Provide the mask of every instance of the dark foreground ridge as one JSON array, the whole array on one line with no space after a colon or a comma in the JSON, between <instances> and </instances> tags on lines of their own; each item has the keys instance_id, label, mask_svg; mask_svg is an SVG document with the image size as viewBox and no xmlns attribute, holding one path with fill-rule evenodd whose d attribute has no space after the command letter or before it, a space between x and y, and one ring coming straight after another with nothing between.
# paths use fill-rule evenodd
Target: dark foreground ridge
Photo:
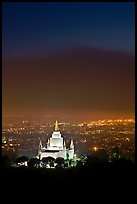
<instances>
[{"instance_id":1,"label":"dark foreground ridge","mask_svg":"<svg viewBox=\"0 0 137 204\"><path fill-rule=\"evenodd\" d=\"M9 166L4 166L4 163L2 163L2 171L3 169L2 176L4 185L8 184L8 186L12 186L13 184L17 186L22 185L27 187L31 186L36 187L40 186L44 184L44 189L50 189L54 187L58 190L59 187L65 187L71 186L71 188L87 188L88 186L96 188L97 186L102 188L106 184L109 189L109 185L116 185L117 189L123 188L127 189L132 187L134 185L135 177L135 164L133 161L122 158L122 159L111 162L106 161L94 160L91 158L83 165L78 165L75 167L65 169L63 168L50 169L40 168L29 168L24 166L16 168Z\"/></svg>"}]
</instances>

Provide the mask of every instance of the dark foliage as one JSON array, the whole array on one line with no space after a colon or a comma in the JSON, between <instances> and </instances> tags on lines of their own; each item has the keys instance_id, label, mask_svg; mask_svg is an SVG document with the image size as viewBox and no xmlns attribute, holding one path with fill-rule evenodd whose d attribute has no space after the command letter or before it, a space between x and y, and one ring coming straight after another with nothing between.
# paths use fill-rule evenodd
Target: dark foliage
<instances>
[{"instance_id":1,"label":"dark foliage","mask_svg":"<svg viewBox=\"0 0 137 204\"><path fill-rule=\"evenodd\" d=\"M16 187L20 186L28 192L33 191L37 194L37 190L40 190L42 195L44 195L45 191L47 196L54 191L60 193L60 192L68 194L71 192L80 191L90 191L90 193L94 193L101 192L105 191L107 196L110 192L110 194L118 195L123 189L126 194L130 190L134 190L135 178L135 163L130 160L124 158L117 160L112 161L114 162L108 162L108 160L100 160L97 158L89 156L86 163L84 165L80 163L75 167L63 169L63 168L48 169L44 168L34 168L34 165L39 161L36 159L30 159L29 162L30 162L29 167L22 166L17 168L13 167L7 167L9 164L7 158L3 158L3 173L2 171L3 179L3 187L8 184L8 188L12 190L13 183ZM59 162L61 165L61 160Z\"/></svg>"},{"instance_id":2,"label":"dark foliage","mask_svg":"<svg viewBox=\"0 0 137 204\"><path fill-rule=\"evenodd\" d=\"M24 162L29 160L29 158L25 156L20 156L22 157L18 157L15 162L18 163Z\"/></svg>"}]
</instances>

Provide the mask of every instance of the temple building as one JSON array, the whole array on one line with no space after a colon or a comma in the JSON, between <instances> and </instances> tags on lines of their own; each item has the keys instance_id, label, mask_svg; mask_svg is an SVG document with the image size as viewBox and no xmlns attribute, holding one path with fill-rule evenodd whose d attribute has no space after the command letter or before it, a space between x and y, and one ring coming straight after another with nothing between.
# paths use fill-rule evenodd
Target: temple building
<instances>
[{"instance_id":1,"label":"temple building","mask_svg":"<svg viewBox=\"0 0 137 204\"><path fill-rule=\"evenodd\" d=\"M46 147L42 145L42 143L40 139L38 154L38 158L41 160L44 157L53 157L55 159L59 157L63 157L65 159L74 159L75 156L74 151L74 146L72 138L70 141L70 145L68 149L66 146L65 141L63 137L62 138L61 133L59 129L57 119L55 123L55 128L50 138L48 139Z\"/></svg>"}]
</instances>

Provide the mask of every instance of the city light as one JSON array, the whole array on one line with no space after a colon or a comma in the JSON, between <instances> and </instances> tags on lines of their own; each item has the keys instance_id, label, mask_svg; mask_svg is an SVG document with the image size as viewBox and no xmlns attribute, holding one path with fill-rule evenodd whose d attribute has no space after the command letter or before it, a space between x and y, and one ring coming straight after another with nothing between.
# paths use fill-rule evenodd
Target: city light
<instances>
[{"instance_id":1,"label":"city light","mask_svg":"<svg viewBox=\"0 0 137 204\"><path fill-rule=\"evenodd\" d=\"M97 147L93 147L93 150L96 152L98 148Z\"/></svg>"}]
</instances>

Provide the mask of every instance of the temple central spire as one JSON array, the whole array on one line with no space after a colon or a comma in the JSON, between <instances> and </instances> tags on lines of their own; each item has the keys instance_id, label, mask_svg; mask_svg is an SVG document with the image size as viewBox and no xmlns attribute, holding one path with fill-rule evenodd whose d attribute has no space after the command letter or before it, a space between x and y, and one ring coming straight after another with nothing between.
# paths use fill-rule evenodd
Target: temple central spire
<instances>
[{"instance_id":1,"label":"temple central spire","mask_svg":"<svg viewBox=\"0 0 137 204\"><path fill-rule=\"evenodd\" d=\"M56 119L55 126L55 131L59 131L58 122Z\"/></svg>"}]
</instances>

